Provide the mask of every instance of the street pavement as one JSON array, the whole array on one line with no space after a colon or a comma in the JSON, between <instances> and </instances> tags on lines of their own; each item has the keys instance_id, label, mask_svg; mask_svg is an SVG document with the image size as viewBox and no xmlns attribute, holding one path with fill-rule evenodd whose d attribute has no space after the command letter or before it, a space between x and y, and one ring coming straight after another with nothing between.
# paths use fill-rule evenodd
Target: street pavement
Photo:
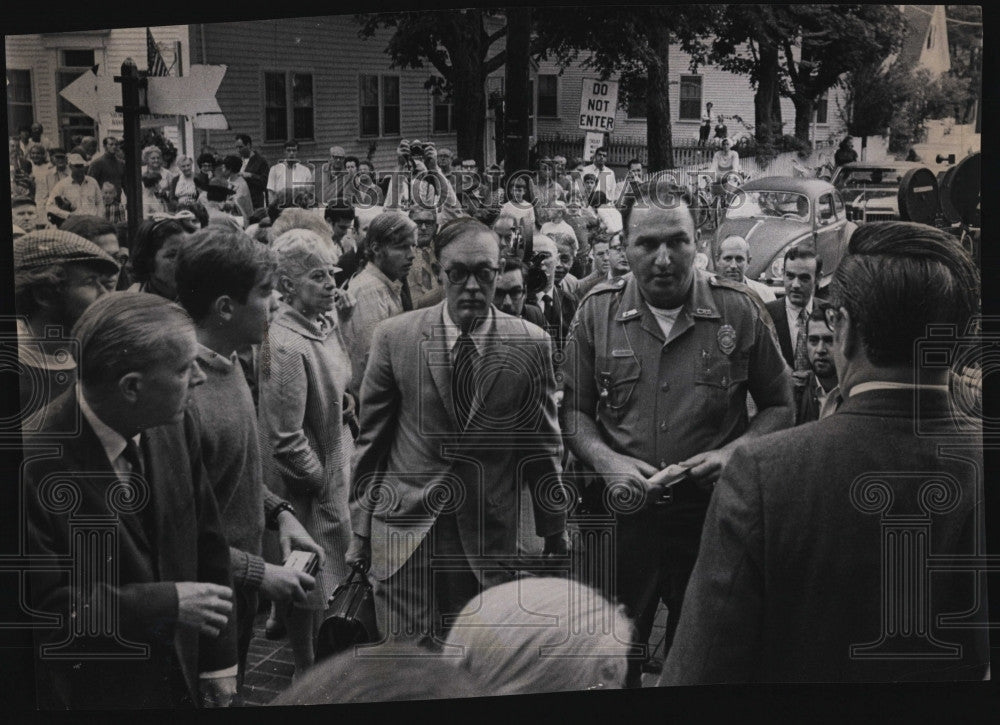
<instances>
[{"instance_id":1,"label":"street pavement","mask_svg":"<svg viewBox=\"0 0 1000 725\"><path fill-rule=\"evenodd\" d=\"M295 666L291 648L286 638L278 641L267 640L264 631L267 613L260 613L256 619L254 635L249 649L244 691L245 705L250 706L267 705L290 685ZM665 632L666 608L661 604L655 619L650 641L651 645L655 644L654 656L662 661ZM659 677L658 673L646 673L642 675L643 687L654 687Z\"/></svg>"}]
</instances>

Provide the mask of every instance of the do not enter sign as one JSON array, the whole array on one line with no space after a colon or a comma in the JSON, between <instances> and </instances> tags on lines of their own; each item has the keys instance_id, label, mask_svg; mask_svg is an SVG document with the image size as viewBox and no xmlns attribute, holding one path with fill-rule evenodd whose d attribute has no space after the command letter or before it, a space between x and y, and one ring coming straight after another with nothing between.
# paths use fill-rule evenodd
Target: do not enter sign
<instances>
[{"instance_id":1,"label":"do not enter sign","mask_svg":"<svg viewBox=\"0 0 1000 725\"><path fill-rule=\"evenodd\" d=\"M583 130L600 131L611 133L614 129L614 122L618 99L618 81L604 81L592 78L584 78L582 90L579 128Z\"/></svg>"}]
</instances>

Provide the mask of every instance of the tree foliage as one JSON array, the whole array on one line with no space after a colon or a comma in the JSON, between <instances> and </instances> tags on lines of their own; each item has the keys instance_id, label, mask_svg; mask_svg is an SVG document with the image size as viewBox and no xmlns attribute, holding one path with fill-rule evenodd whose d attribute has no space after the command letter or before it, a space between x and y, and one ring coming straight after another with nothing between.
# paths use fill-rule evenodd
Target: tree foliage
<instances>
[{"instance_id":1,"label":"tree foliage","mask_svg":"<svg viewBox=\"0 0 1000 725\"><path fill-rule=\"evenodd\" d=\"M485 88L487 76L505 64L505 50L501 47L491 55L492 46L506 35L506 25L501 25L491 33L488 26L490 18L501 24L501 10L494 8L472 8L431 12L398 12L356 15L360 27L359 36L371 39L381 28L393 31L385 50L391 60L392 67L417 69L432 68L437 72L427 79L425 86L451 97L456 109L456 124L458 155L465 158L475 158L482 169L486 110L486 95Z\"/></svg>"},{"instance_id":2,"label":"tree foliage","mask_svg":"<svg viewBox=\"0 0 1000 725\"><path fill-rule=\"evenodd\" d=\"M669 87L668 53L671 45L678 44L690 52L698 47L699 39L710 31L717 21L722 5L671 5L667 6L636 6L625 9L611 6L574 7L571 12L561 7L536 9L536 47L540 58L552 57L562 69L579 61L584 68L592 69L604 80L615 74L620 77L620 108L644 98L646 107L647 141L650 169L673 168Z\"/></svg>"},{"instance_id":3,"label":"tree foliage","mask_svg":"<svg viewBox=\"0 0 1000 725\"><path fill-rule=\"evenodd\" d=\"M795 136L808 141L809 127L816 102L822 94L840 83L843 75L883 61L899 50L905 31L905 20L896 5L788 5L779 7L777 24L782 30L782 72L787 76L789 93L796 110Z\"/></svg>"}]
</instances>

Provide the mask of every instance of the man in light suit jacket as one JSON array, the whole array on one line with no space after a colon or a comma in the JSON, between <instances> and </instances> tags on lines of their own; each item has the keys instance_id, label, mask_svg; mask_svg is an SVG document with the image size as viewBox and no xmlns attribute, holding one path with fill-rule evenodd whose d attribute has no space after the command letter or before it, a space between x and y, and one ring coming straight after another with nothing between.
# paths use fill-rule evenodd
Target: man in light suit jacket
<instances>
[{"instance_id":1,"label":"man in light suit jacket","mask_svg":"<svg viewBox=\"0 0 1000 725\"><path fill-rule=\"evenodd\" d=\"M198 433L185 411L190 390L205 380L195 360L197 349L194 327L183 309L155 295L124 292L104 296L86 310L73 330L80 346L80 384L52 402L43 432L25 438L26 458L24 486L29 550L36 562L66 559L83 562L72 576L69 569L37 568L31 578L31 607L56 617L53 627L38 630L40 706L67 709L162 708L229 705L236 688L236 633L228 548L202 464ZM97 547L81 557L80 546Z\"/></svg>"},{"instance_id":2,"label":"man in light suit jacket","mask_svg":"<svg viewBox=\"0 0 1000 725\"><path fill-rule=\"evenodd\" d=\"M961 557L973 562L985 553L981 422L962 413L949 387L952 371L931 359L948 360L947 338L927 338L934 324L964 334L978 306L979 272L952 236L930 227L906 222L864 224L854 235L833 279L827 320L834 334L833 352L845 400L837 412L824 419L747 442L734 453L715 489L672 649L664 666L661 684L680 685L731 682L866 682L982 679L989 662L985 573L940 566L931 572L928 560Z\"/></svg>"},{"instance_id":3,"label":"man in light suit jacket","mask_svg":"<svg viewBox=\"0 0 1000 725\"><path fill-rule=\"evenodd\" d=\"M439 305L393 317L377 326L361 391L361 431L354 458L354 477L350 498L354 541L346 559L371 565L380 633L387 641L414 640L433 648L441 645L448 629L442 615L457 613L482 588L513 579L517 572L518 505L522 483L531 489L536 534L544 540L544 554L563 555L569 551L565 525L565 493L560 480L561 441L556 412L555 387L550 337L540 328L492 308L499 261L499 241L495 233L476 221L466 217L447 223L434 239L447 299Z\"/></svg>"}]
</instances>

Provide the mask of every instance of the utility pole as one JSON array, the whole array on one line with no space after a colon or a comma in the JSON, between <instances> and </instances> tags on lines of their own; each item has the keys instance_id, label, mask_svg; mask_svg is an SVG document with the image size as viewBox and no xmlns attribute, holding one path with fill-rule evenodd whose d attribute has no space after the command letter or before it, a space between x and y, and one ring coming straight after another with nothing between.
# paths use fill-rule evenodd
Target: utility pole
<instances>
[{"instance_id":1,"label":"utility pole","mask_svg":"<svg viewBox=\"0 0 1000 725\"><path fill-rule=\"evenodd\" d=\"M504 140L506 177L510 178L515 172L528 170L530 130L528 124L532 99L529 95L529 66L532 14L531 7L509 7L505 9L507 25L506 38Z\"/></svg>"},{"instance_id":2,"label":"utility pole","mask_svg":"<svg viewBox=\"0 0 1000 725\"><path fill-rule=\"evenodd\" d=\"M116 76L114 80L122 84L122 105L115 109L123 115L123 139L125 159L125 174L122 185L126 195L126 208L129 239L130 244L134 241L138 226L142 219L142 188L141 181L140 114L148 114L148 108L145 101L147 85L146 72L140 72L132 59L128 57L121 66L121 76Z\"/></svg>"}]
</instances>

